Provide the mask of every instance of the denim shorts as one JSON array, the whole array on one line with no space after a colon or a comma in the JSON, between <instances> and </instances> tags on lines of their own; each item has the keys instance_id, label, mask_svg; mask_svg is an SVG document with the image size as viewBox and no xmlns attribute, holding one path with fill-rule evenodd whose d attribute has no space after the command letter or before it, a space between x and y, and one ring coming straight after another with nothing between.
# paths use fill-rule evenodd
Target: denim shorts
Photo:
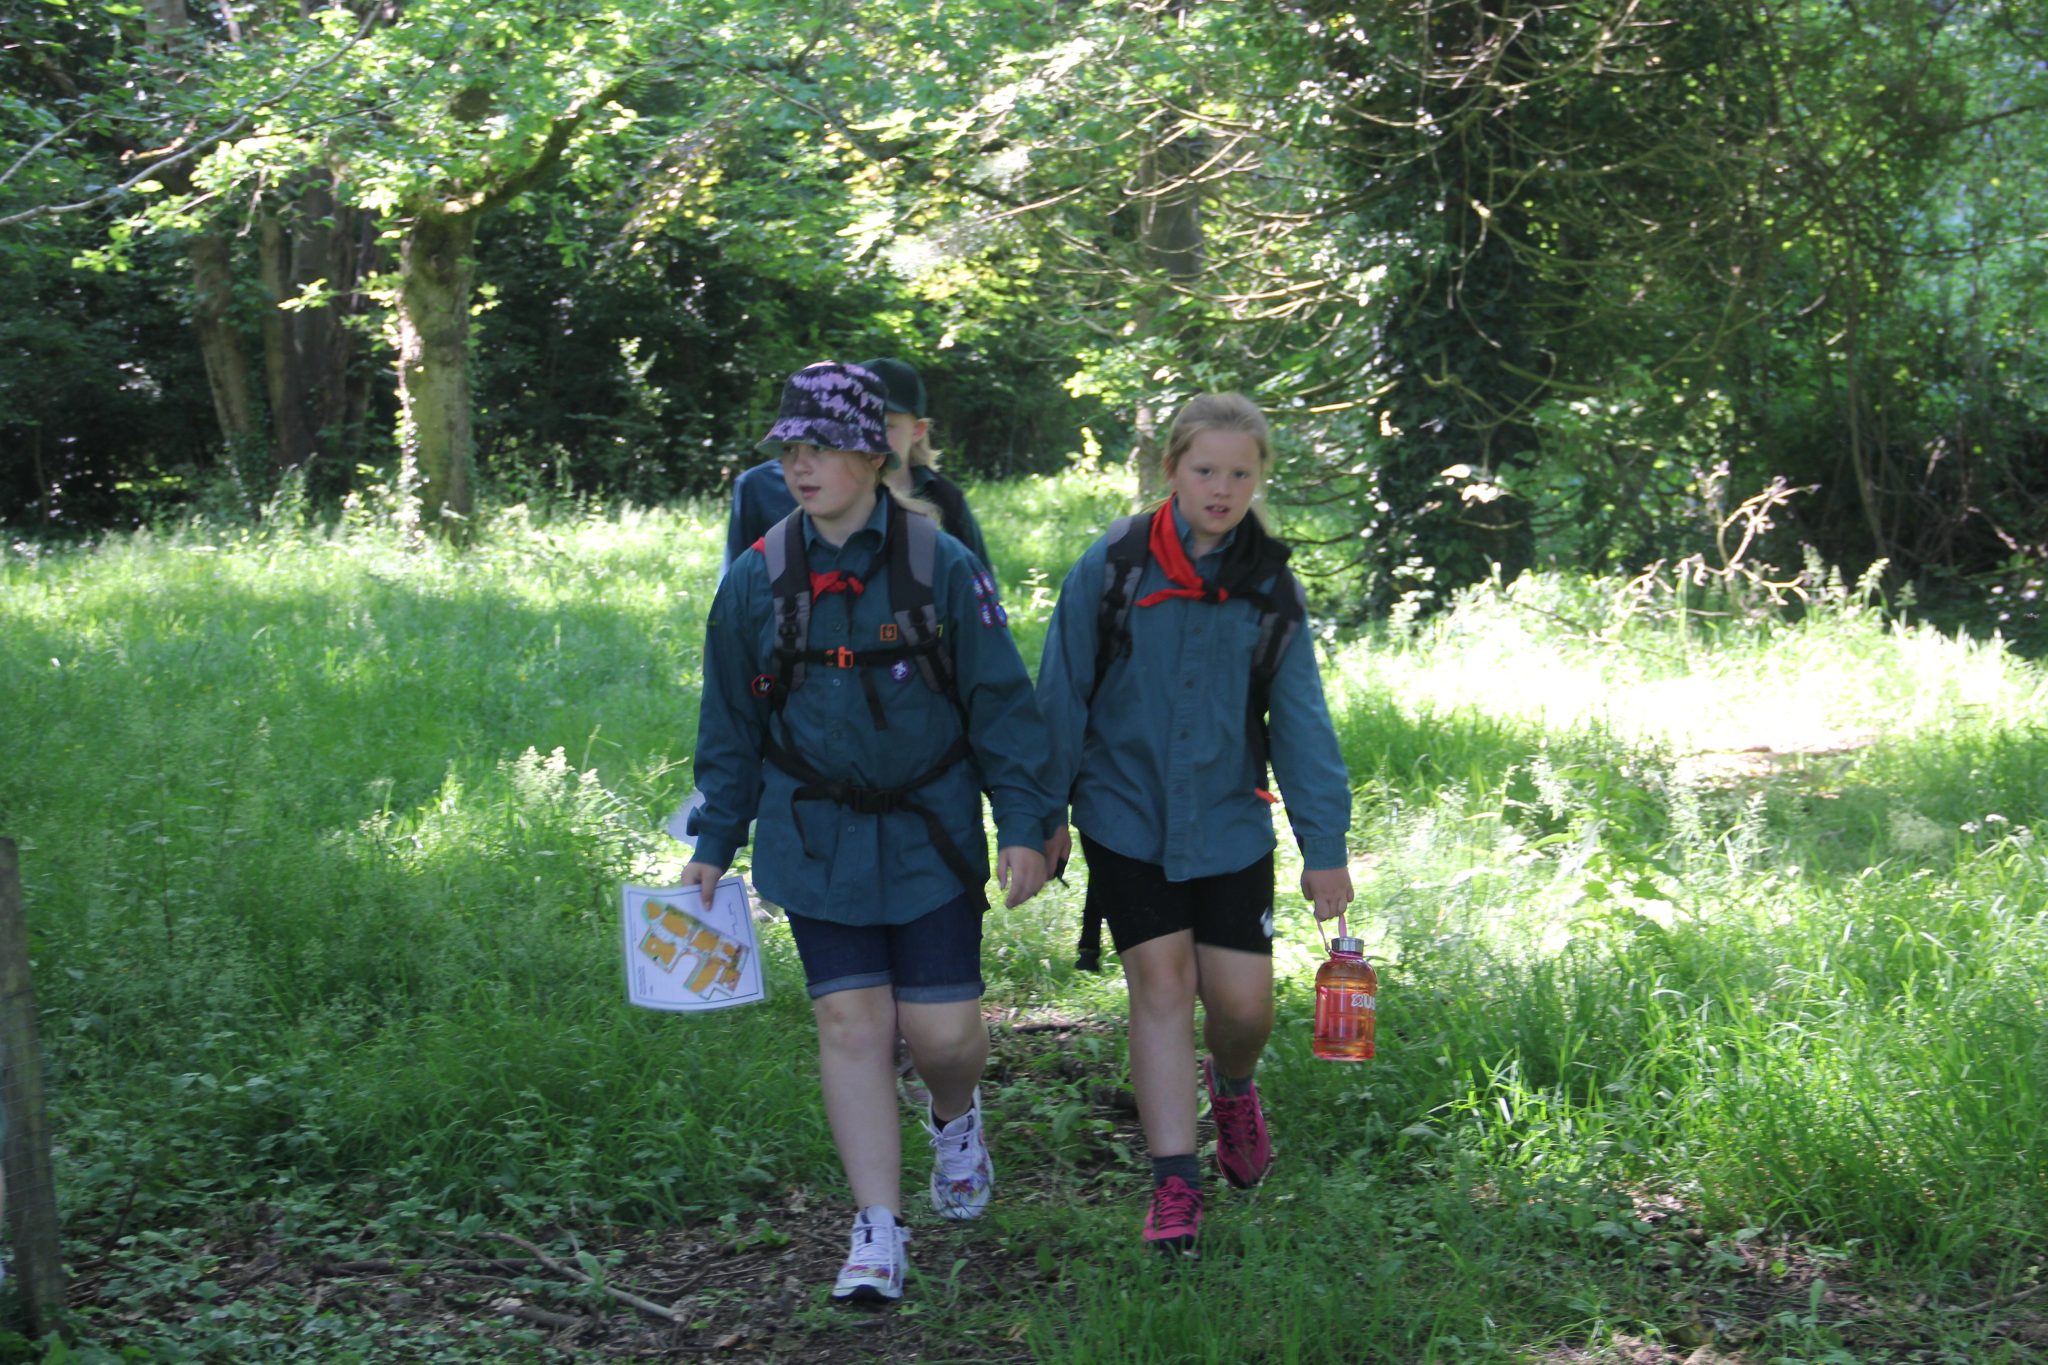
<instances>
[{"instance_id":1,"label":"denim shorts","mask_svg":"<svg viewBox=\"0 0 2048 1365\"><path fill-rule=\"evenodd\" d=\"M906 924L849 925L788 913L787 919L805 972L808 994L814 999L834 992L890 985L897 1000L913 1003L945 1003L980 999L985 989L979 970L983 914L988 906L984 894L977 888Z\"/></svg>"},{"instance_id":2,"label":"denim shorts","mask_svg":"<svg viewBox=\"0 0 2048 1365\"><path fill-rule=\"evenodd\" d=\"M1194 943L1271 956L1272 951L1275 860L1272 851L1242 870L1177 882L1167 880L1163 866L1121 855L1082 833L1081 843L1088 870L1085 908L1108 924L1114 945L1120 954L1142 943L1180 931L1191 929Z\"/></svg>"}]
</instances>

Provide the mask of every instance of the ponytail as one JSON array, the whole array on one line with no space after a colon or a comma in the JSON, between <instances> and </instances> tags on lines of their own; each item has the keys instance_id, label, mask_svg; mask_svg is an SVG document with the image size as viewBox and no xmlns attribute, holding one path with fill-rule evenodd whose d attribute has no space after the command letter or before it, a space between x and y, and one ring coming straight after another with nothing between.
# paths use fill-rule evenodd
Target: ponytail
<instances>
[{"instance_id":1,"label":"ponytail","mask_svg":"<svg viewBox=\"0 0 2048 1365\"><path fill-rule=\"evenodd\" d=\"M941 529L945 529L944 518L938 506L929 500L914 493L900 492L885 482L882 486L887 495L893 498L907 511L926 517Z\"/></svg>"},{"instance_id":2,"label":"ponytail","mask_svg":"<svg viewBox=\"0 0 2048 1365\"><path fill-rule=\"evenodd\" d=\"M926 431L917 437L911 445L906 456L906 464L912 467L923 467L937 470L941 453L932 445L930 438L930 425L928 419L920 419L926 421Z\"/></svg>"}]
</instances>

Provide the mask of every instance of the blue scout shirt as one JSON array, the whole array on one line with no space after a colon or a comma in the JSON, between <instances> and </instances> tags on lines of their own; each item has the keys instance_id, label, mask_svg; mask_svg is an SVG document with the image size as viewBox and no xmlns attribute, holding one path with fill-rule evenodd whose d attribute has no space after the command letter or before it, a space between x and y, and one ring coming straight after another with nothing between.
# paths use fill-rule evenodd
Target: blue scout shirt
<instances>
[{"instance_id":1,"label":"blue scout shirt","mask_svg":"<svg viewBox=\"0 0 2048 1365\"><path fill-rule=\"evenodd\" d=\"M727 867L754 823L753 879L761 896L805 916L852 924L905 923L959 897L963 889L932 846L924 821L912 811L863 816L831 801L806 801L800 808L813 859L790 815L796 780L761 756L771 706L751 691L752 680L768 670L774 636L772 599L764 555L746 552L735 562L716 592L707 628L695 774L706 801L697 818L697 860ZM916 799L938 814L952 840L986 880L987 858L980 795L986 780L1001 846L1041 847L1045 825L1059 808L1042 774L1046 738L1028 677L991 579L957 540L939 533L932 594L956 665L958 691L969 716L973 755L919 790ZM908 663L897 669L872 671L889 719L887 731L875 728L857 670L810 665L776 723L778 736L825 774L871 788L898 788L925 775L960 732L959 712ZM864 580L865 592L822 595L813 601L808 645L817 648L880 646L891 617L885 544L887 504L878 498L874 515L839 548L821 539L807 514L802 523L809 568L816 575L843 568Z\"/></svg>"},{"instance_id":2,"label":"blue scout shirt","mask_svg":"<svg viewBox=\"0 0 2048 1365\"><path fill-rule=\"evenodd\" d=\"M734 480L724 562L728 568L775 524L797 508L796 500L788 491L779 460L772 459L744 471ZM943 528L963 542L984 568L993 568L984 536L972 512L955 487L929 466L912 466L912 492L945 506L929 492L934 483L943 483L953 490L960 510L959 525L947 524Z\"/></svg>"},{"instance_id":3,"label":"blue scout shirt","mask_svg":"<svg viewBox=\"0 0 2048 1365\"><path fill-rule=\"evenodd\" d=\"M1065 578L1049 629L1038 679L1039 704L1052 734L1052 790L1071 793L1074 824L1098 842L1128 857L1162 865L1170 881L1236 872L1264 856L1275 844L1271 808L1254 790L1261 785L1245 728L1258 608L1248 602L1205 603L1181 597L1130 610L1132 652L1111 667L1090 710L1088 695L1095 673L1097 621L1105 576L1106 536L1090 546ZM1312 639L1299 631L1281 657L1269 702L1270 758L1306 868L1316 870L1345 866L1351 807L1349 779L1326 707ZM1146 565L1137 596L1173 586L1155 560ZM1211 553L1194 562L1204 579L1214 579L1235 530ZM1192 558L1191 533L1176 504L1173 523Z\"/></svg>"}]
</instances>

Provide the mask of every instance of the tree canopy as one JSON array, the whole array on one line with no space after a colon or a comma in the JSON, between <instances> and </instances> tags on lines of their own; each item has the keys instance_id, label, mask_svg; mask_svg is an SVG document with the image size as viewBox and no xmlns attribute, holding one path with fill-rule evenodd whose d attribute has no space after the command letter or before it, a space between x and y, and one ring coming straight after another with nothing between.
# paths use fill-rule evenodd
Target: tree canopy
<instances>
[{"instance_id":1,"label":"tree canopy","mask_svg":"<svg viewBox=\"0 0 2048 1365\"><path fill-rule=\"evenodd\" d=\"M737 469L785 371L824 355L899 353L927 372L943 443L970 472L1049 470L1082 450L1143 451L1165 413L1200 389L1242 388L1280 418L1285 499L1329 506L1319 564L1354 568L1360 610L1543 560L1622 566L1682 552L1774 477L1805 491L1785 508L1789 531L1854 569L1881 558L1912 574L1987 575L2043 547L2040 174L2048 35L2015 3L1423 0L830 6L799 21L743 0L694 3L227 5L10 0L0 75L0 259L16 302L0 325L4 507L17 524L91 525L162 514L195 499L259 510L285 476L325 499L374 485L414 490L428 522L460 530L477 478L522 495L580 489L653 499L714 490Z\"/></svg>"}]
</instances>

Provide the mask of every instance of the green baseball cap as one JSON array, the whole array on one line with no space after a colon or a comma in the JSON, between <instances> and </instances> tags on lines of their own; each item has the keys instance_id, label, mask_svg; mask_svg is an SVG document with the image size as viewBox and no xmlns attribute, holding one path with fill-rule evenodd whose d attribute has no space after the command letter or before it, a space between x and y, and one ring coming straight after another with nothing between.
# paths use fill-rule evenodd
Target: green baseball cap
<instances>
[{"instance_id":1,"label":"green baseball cap","mask_svg":"<svg viewBox=\"0 0 2048 1365\"><path fill-rule=\"evenodd\" d=\"M904 412L920 419L926 418L927 399L925 387L916 369L907 363L896 358L880 357L861 362L861 367L872 372L882 379L886 392L886 406L889 411Z\"/></svg>"}]
</instances>

